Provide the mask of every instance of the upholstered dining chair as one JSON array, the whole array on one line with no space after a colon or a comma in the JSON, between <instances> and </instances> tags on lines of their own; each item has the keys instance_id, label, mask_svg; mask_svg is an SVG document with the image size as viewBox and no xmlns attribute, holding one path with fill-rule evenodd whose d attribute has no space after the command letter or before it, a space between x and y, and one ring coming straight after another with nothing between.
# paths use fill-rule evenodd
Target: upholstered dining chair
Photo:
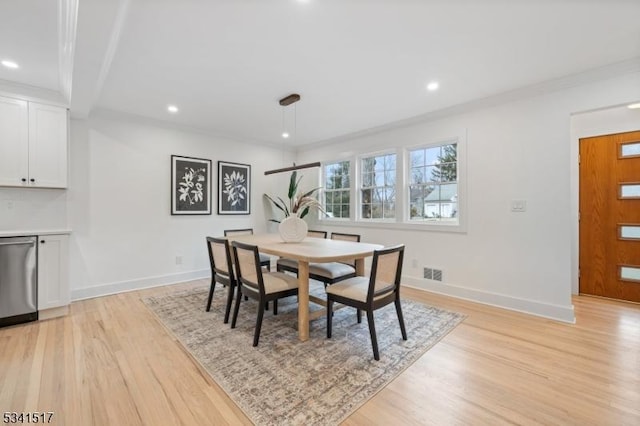
<instances>
[{"instance_id":1,"label":"upholstered dining chair","mask_svg":"<svg viewBox=\"0 0 640 426\"><path fill-rule=\"evenodd\" d=\"M253 235L253 228L247 228L243 229L234 229L224 230L224 235L225 237L241 235ZM260 253L260 265L267 268L269 271L271 268L270 263L270 256Z\"/></svg>"},{"instance_id":2,"label":"upholstered dining chair","mask_svg":"<svg viewBox=\"0 0 640 426\"><path fill-rule=\"evenodd\" d=\"M350 262L309 263L309 278L323 282L325 286L356 276L355 260ZM297 274L297 261L289 259L278 259L277 266L278 271L288 271ZM361 237L357 234L335 233L331 233L331 239L358 242L360 242Z\"/></svg>"},{"instance_id":3,"label":"upholstered dining chair","mask_svg":"<svg viewBox=\"0 0 640 426\"><path fill-rule=\"evenodd\" d=\"M265 304L269 301L273 301L273 307L274 315L277 314L277 303L278 299L298 294L298 283L295 277L279 272L269 272L262 269L260 265L259 255L257 246L245 244L235 241L232 244L237 273L238 273L236 302L231 327L235 329L241 301L243 295L256 300L258 304L258 312L253 343L254 348L258 344L265 308Z\"/></svg>"},{"instance_id":4,"label":"upholstered dining chair","mask_svg":"<svg viewBox=\"0 0 640 426\"><path fill-rule=\"evenodd\" d=\"M216 283L219 283L228 288L227 300L225 309L224 324L228 323L233 297L234 289L236 285L236 279L233 264L231 260L231 253L229 244L227 239L222 238L206 237L212 275L209 293L206 308L206 312L210 311Z\"/></svg>"},{"instance_id":5,"label":"upholstered dining chair","mask_svg":"<svg viewBox=\"0 0 640 426\"><path fill-rule=\"evenodd\" d=\"M394 302L403 340L407 340L407 336L402 313L400 298L400 283L404 251L404 244L392 247L374 251L372 266L370 277L356 277L348 279L327 287L327 339L332 336L333 303L337 302L357 309L357 322L361 323L361 310L366 311L375 361L380 359L374 320L374 311Z\"/></svg>"}]
</instances>

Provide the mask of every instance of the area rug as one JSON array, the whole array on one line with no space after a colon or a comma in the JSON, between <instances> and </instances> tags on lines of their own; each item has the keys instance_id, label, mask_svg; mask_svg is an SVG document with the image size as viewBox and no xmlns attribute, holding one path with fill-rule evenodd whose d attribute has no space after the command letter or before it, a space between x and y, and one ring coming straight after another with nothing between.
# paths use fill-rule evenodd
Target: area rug
<instances>
[{"instance_id":1,"label":"area rug","mask_svg":"<svg viewBox=\"0 0 640 426\"><path fill-rule=\"evenodd\" d=\"M394 304L374 312L381 360L374 361L366 315L358 325L354 308L339 309L334 315L332 339L326 339L326 322L324 318L312 321L310 329L310 340L301 343L297 337L297 303L295 297L279 300L277 317L271 311L265 312L259 346L254 348L252 344L258 304L252 300L242 302L236 328L231 330L229 324L222 324L227 289L217 288L210 313L204 310L208 289L202 287L142 300L147 305L253 422L258 425L333 425L341 422L402 372L464 319L464 315L439 309L409 300L403 300L402 304L408 340L402 340Z\"/></svg>"}]
</instances>

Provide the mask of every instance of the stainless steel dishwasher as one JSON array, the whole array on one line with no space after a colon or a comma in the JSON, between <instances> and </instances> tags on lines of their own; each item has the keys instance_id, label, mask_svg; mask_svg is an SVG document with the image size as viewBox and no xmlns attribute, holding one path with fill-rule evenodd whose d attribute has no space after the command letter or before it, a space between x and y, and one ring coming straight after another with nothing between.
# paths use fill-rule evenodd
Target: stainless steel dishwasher
<instances>
[{"instance_id":1,"label":"stainless steel dishwasher","mask_svg":"<svg viewBox=\"0 0 640 426\"><path fill-rule=\"evenodd\" d=\"M6 237L0 239L0 327L31 321L38 320L37 303L37 258L36 254L37 246L37 237Z\"/></svg>"}]
</instances>

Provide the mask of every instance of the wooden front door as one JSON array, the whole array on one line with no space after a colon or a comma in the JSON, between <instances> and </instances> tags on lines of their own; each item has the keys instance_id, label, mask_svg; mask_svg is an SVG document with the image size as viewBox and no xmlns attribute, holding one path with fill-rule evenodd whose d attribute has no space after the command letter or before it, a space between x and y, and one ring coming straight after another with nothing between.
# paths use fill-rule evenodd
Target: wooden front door
<instances>
[{"instance_id":1,"label":"wooden front door","mask_svg":"<svg viewBox=\"0 0 640 426\"><path fill-rule=\"evenodd\" d=\"M579 206L580 212L579 229L580 251L579 262L580 274L579 289L581 293L636 302L640 302L640 131L580 139L580 179Z\"/></svg>"}]
</instances>

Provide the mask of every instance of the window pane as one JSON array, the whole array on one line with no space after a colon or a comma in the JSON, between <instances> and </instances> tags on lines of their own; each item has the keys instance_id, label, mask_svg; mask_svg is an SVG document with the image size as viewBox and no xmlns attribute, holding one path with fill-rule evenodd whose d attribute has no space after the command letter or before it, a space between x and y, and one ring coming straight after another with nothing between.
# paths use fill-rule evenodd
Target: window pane
<instances>
[{"instance_id":1,"label":"window pane","mask_svg":"<svg viewBox=\"0 0 640 426\"><path fill-rule=\"evenodd\" d=\"M425 168L425 182L439 182L440 180L440 174L438 169L437 166L430 166Z\"/></svg>"},{"instance_id":2,"label":"window pane","mask_svg":"<svg viewBox=\"0 0 640 426\"><path fill-rule=\"evenodd\" d=\"M377 219L378 218L382 218L383 216L383 209L381 201L376 203L372 203L371 208L371 218Z\"/></svg>"},{"instance_id":3,"label":"window pane","mask_svg":"<svg viewBox=\"0 0 640 426\"><path fill-rule=\"evenodd\" d=\"M623 225L621 226L620 227L620 236L621 238L632 239L640 239L640 225Z\"/></svg>"},{"instance_id":4,"label":"window pane","mask_svg":"<svg viewBox=\"0 0 640 426\"><path fill-rule=\"evenodd\" d=\"M635 142L631 143L621 144L621 157L636 156L640 156L640 142Z\"/></svg>"},{"instance_id":5,"label":"window pane","mask_svg":"<svg viewBox=\"0 0 640 426\"><path fill-rule=\"evenodd\" d=\"M425 154L424 150L420 149L422 150L411 151L410 154L410 167L424 166L425 162Z\"/></svg>"},{"instance_id":6,"label":"window pane","mask_svg":"<svg viewBox=\"0 0 640 426\"><path fill-rule=\"evenodd\" d=\"M342 205L342 217L344 218L348 218L350 217L349 208L351 206L347 205Z\"/></svg>"},{"instance_id":7,"label":"window pane","mask_svg":"<svg viewBox=\"0 0 640 426\"><path fill-rule=\"evenodd\" d=\"M410 184L414 184L421 183L425 182L425 169L422 167L418 168L412 168L411 171Z\"/></svg>"},{"instance_id":8,"label":"window pane","mask_svg":"<svg viewBox=\"0 0 640 426\"><path fill-rule=\"evenodd\" d=\"M640 281L640 267L625 266L621 266L620 269L620 275L621 279L625 280L634 281Z\"/></svg>"},{"instance_id":9,"label":"window pane","mask_svg":"<svg viewBox=\"0 0 640 426\"><path fill-rule=\"evenodd\" d=\"M369 204L362 204L362 218L368 219L371 218L371 205Z\"/></svg>"},{"instance_id":10,"label":"window pane","mask_svg":"<svg viewBox=\"0 0 640 426\"><path fill-rule=\"evenodd\" d=\"M365 187L369 187L373 186L373 173L363 173L363 181L362 185Z\"/></svg>"},{"instance_id":11,"label":"window pane","mask_svg":"<svg viewBox=\"0 0 640 426\"><path fill-rule=\"evenodd\" d=\"M384 203L384 210L383 212L384 218L395 218L395 203Z\"/></svg>"},{"instance_id":12,"label":"window pane","mask_svg":"<svg viewBox=\"0 0 640 426\"><path fill-rule=\"evenodd\" d=\"M372 200L372 191L371 189L361 190L362 194L362 203L365 204L370 203Z\"/></svg>"},{"instance_id":13,"label":"window pane","mask_svg":"<svg viewBox=\"0 0 640 426\"><path fill-rule=\"evenodd\" d=\"M332 191L327 191L325 194L325 200L326 204L333 204L334 200L334 192Z\"/></svg>"},{"instance_id":14,"label":"window pane","mask_svg":"<svg viewBox=\"0 0 640 426\"><path fill-rule=\"evenodd\" d=\"M395 186L395 182L396 174L395 170L391 170L393 171L386 171L385 174L385 185L388 186Z\"/></svg>"},{"instance_id":15,"label":"window pane","mask_svg":"<svg viewBox=\"0 0 640 426\"><path fill-rule=\"evenodd\" d=\"M440 147L433 147L435 148L431 148L425 149L425 164L428 165L433 165L439 163L438 159L440 156L441 151Z\"/></svg>"},{"instance_id":16,"label":"window pane","mask_svg":"<svg viewBox=\"0 0 640 426\"><path fill-rule=\"evenodd\" d=\"M640 184L620 184L620 192L621 198L640 198Z\"/></svg>"},{"instance_id":17,"label":"window pane","mask_svg":"<svg viewBox=\"0 0 640 426\"><path fill-rule=\"evenodd\" d=\"M374 164L375 160L374 157L368 157L370 158L366 158L362 159L362 169L363 173L370 172L374 171Z\"/></svg>"},{"instance_id":18,"label":"window pane","mask_svg":"<svg viewBox=\"0 0 640 426\"><path fill-rule=\"evenodd\" d=\"M384 158L382 157L375 157L374 166L374 171L376 172L380 172L384 171Z\"/></svg>"},{"instance_id":19,"label":"window pane","mask_svg":"<svg viewBox=\"0 0 640 426\"><path fill-rule=\"evenodd\" d=\"M376 172L374 178L374 185L378 187L384 186L384 172Z\"/></svg>"},{"instance_id":20,"label":"window pane","mask_svg":"<svg viewBox=\"0 0 640 426\"><path fill-rule=\"evenodd\" d=\"M345 191L341 191L340 202L343 204L349 204L350 202L350 192L347 190L343 190Z\"/></svg>"},{"instance_id":21,"label":"window pane","mask_svg":"<svg viewBox=\"0 0 640 426\"><path fill-rule=\"evenodd\" d=\"M410 219L421 219L423 215L424 203L422 202L419 202L415 203L411 203L410 206Z\"/></svg>"},{"instance_id":22,"label":"window pane","mask_svg":"<svg viewBox=\"0 0 640 426\"><path fill-rule=\"evenodd\" d=\"M387 170L395 170L396 166L396 155L394 154L388 154L390 155L386 155L384 161L386 171Z\"/></svg>"}]
</instances>

